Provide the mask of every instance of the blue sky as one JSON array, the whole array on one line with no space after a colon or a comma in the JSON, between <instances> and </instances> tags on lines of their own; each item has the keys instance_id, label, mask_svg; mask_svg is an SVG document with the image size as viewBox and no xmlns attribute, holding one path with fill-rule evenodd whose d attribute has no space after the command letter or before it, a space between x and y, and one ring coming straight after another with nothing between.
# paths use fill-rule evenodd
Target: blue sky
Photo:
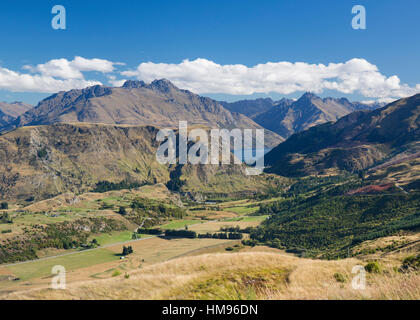
<instances>
[{"instance_id":1,"label":"blue sky","mask_svg":"<svg viewBox=\"0 0 420 320\"><path fill-rule=\"evenodd\" d=\"M248 68L269 62L302 62L308 66L302 69L295 65L290 67L291 73L298 69L305 77L316 64L345 63L354 59L362 59L334 71L340 75L349 68L357 69L365 60L363 72L371 69L376 82L379 74L385 78L384 85L380 84L368 92L357 89L351 90L349 84L338 90L328 85L317 89L320 95L346 96L353 99L368 100L395 97L414 92L419 88L420 52L420 2L416 0L368 0L364 1L330 0L263 0L259 1L243 0L239 1L199 0L110 1L102 0L19 1L1 0L0 5L0 67L6 75L11 72L23 75L46 77L43 67L35 68L53 59L65 59L70 62L76 57L125 63L113 65L113 71L82 70L83 79L79 77L76 85L82 86L85 81L97 81L110 86L110 79L144 78L148 80L155 75L170 78L194 91L222 99L231 100L248 96L263 96L268 94L276 98L283 96L297 97L301 91L273 85L266 83L254 93L252 81L245 83L239 78L240 70L233 71L229 78L220 80L233 86L238 82L238 89L218 93L219 87L210 82L215 82L226 73L226 69L217 73L221 66L242 65ZM7 83L8 78L2 80L0 72L0 101L23 100L33 104L50 94L47 88L35 85L27 89ZM367 30L353 30L351 26L351 8L357 4L365 6L367 13ZM51 8L57 4L63 5L67 12L67 30L53 30L51 26ZM204 77L215 72L214 76L201 83L197 76L187 74L192 67L199 75L202 67ZM139 64L148 62L168 64L159 66L151 64L137 70ZM273 69L273 77L284 70L281 65ZM179 66L186 58L190 62L203 59L195 63ZM256 76L258 81L260 74L251 70L248 76ZM395 83L394 74L399 78L401 88ZM394 90L392 94L383 93L388 87ZM66 86L76 83L72 77ZM376 66L378 72L372 71L370 66ZM310 89L312 77L305 89ZM53 74L54 79L65 79ZM271 68L267 67L260 72L264 73ZM272 92L263 92L265 87Z\"/></svg>"}]
</instances>

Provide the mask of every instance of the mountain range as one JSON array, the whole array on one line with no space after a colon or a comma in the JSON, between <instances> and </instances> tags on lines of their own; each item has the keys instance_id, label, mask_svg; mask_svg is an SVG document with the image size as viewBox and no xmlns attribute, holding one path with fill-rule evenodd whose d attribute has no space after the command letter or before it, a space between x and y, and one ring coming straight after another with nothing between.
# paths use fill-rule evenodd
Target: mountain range
<instances>
[{"instance_id":1,"label":"mountain range","mask_svg":"<svg viewBox=\"0 0 420 320\"><path fill-rule=\"evenodd\" d=\"M142 81L128 81L121 87L116 88L97 85L83 89L77 89L66 92L60 92L43 100L36 106L1 128L0 130L7 131L24 126L45 125L59 123L94 123L128 125L146 125L161 128L177 128L179 121L188 121L189 126L202 126L207 128L244 129L262 129L262 127L249 118L242 114L229 111L216 101L209 98L200 96L186 90L182 90L173 85L169 80L156 80L149 84ZM265 134L266 147L273 147L285 139L266 129Z\"/></svg>"},{"instance_id":2,"label":"mountain range","mask_svg":"<svg viewBox=\"0 0 420 320\"><path fill-rule=\"evenodd\" d=\"M335 121L312 127L307 130L293 135L286 141L275 148L266 155L265 160L268 167L266 172L273 172L285 176L304 176L312 174L327 174L339 170L344 170L353 172L368 169L383 163L397 163L405 159L418 162L420 147L420 94L399 100L384 107L371 111L356 111ZM410 180L418 179L417 173L412 171Z\"/></svg>"},{"instance_id":3,"label":"mountain range","mask_svg":"<svg viewBox=\"0 0 420 320\"><path fill-rule=\"evenodd\" d=\"M299 100L284 99L276 102L270 99L256 99L255 104L250 100L233 104L223 103L178 88L164 78L147 84L142 81L128 81L120 88L97 86L57 93L43 100L35 107L19 103L1 105L0 159L2 168L0 176L0 192L5 198L16 194L21 198L39 191L43 198L68 190L77 192L89 190L99 181L167 182L175 177L190 181L183 189L198 192L209 187L208 193L214 190L213 186L228 193L248 189L256 190L261 181L243 179L242 168L227 168L223 169L185 166L169 168L157 164L154 157L157 147L155 139L157 130L162 127L176 128L179 120L187 120L190 126L228 128L262 128L261 123L279 134L266 130L266 146L275 148L266 155L266 172L288 177L303 176L314 174L328 174L343 170L352 172L377 168L381 173L390 165L409 159L414 160L407 166L416 165L420 150L419 121L420 95L400 100L381 108L376 104L370 105L350 102L346 99L322 98L307 92ZM416 178L416 170L406 169L405 176L410 181ZM236 112L244 106L246 115Z\"/></svg>"},{"instance_id":4,"label":"mountain range","mask_svg":"<svg viewBox=\"0 0 420 320\"><path fill-rule=\"evenodd\" d=\"M231 103L224 102L223 105L229 110L242 113L252 119L261 126L278 134L286 139L294 133L303 131L313 126L331 121L335 121L344 116L358 110L372 110L384 106L384 104L378 103L367 104L358 102L351 102L345 98L321 98L312 93L307 92L301 96L298 100L284 99L275 102L271 98L251 100L244 100Z\"/></svg>"},{"instance_id":5,"label":"mountain range","mask_svg":"<svg viewBox=\"0 0 420 320\"><path fill-rule=\"evenodd\" d=\"M81 122L110 124L149 125L159 127L176 127L179 120L187 120L190 125L195 126L214 127L231 129L236 128L266 128L266 147L273 147L289 137L294 133L300 132L318 124L336 120L354 111L361 110L371 110L384 106L378 103L368 104L357 102L351 102L345 98L321 98L311 93L305 93L299 100L285 99L275 101L270 98L260 98L253 100L243 100L231 103L225 102L218 102L210 98L197 95L187 90L180 89L164 78L147 84L142 81L127 80L122 87L117 88L101 86L97 86L57 93L43 100L35 107L22 103L0 103L0 131L9 131L22 126L43 125L57 123L72 123Z\"/></svg>"},{"instance_id":6,"label":"mountain range","mask_svg":"<svg viewBox=\"0 0 420 320\"><path fill-rule=\"evenodd\" d=\"M27 104L23 102L11 102L13 103L0 102L0 111L10 116L11 117L16 118L27 111L33 108L33 106L29 104Z\"/></svg>"},{"instance_id":7,"label":"mountain range","mask_svg":"<svg viewBox=\"0 0 420 320\"><path fill-rule=\"evenodd\" d=\"M0 102L0 127L5 126L14 120L19 116L32 108L32 106L28 104L21 102L11 102L13 103Z\"/></svg>"},{"instance_id":8,"label":"mountain range","mask_svg":"<svg viewBox=\"0 0 420 320\"><path fill-rule=\"evenodd\" d=\"M222 101L220 102L224 107L232 112L237 112L243 114L252 119L261 114L269 110L282 101L275 101L270 98L258 98L256 99L252 99L242 100L234 102L228 102ZM293 102L293 100L285 99L287 101Z\"/></svg>"},{"instance_id":9,"label":"mountain range","mask_svg":"<svg viewBox=\"0 0 420 320\"><path fill-rule=\"evenodd\" d=\"M139 81L127 81L122 87L116 88L97 86L57 93L43 100L36 106L16 117L6 116L11 120L2 127L3 132L0 136L0 198L5 199L45 199L67 191L78 193L93 190L96 184L102 181L117 183L124 181L137 184L150 183L167 183L173 179L183 181L183 191L190 194L219 192L226 195L239 192L254 193L271 184L260 177L246 176L244 166L231 165L209 166L169 166L160 164L155 160L158 143L155 137L160 127L177 128L179 120L187 120L189 127L198 126L205 128L236 128L259 129L263 128L246 116L226 109L217 101L179 89L167 80L156 80L149 84ZM272 147L284 140L275 133L265 130L265 138L267 146Z\"/></svg>"}]
</instances>

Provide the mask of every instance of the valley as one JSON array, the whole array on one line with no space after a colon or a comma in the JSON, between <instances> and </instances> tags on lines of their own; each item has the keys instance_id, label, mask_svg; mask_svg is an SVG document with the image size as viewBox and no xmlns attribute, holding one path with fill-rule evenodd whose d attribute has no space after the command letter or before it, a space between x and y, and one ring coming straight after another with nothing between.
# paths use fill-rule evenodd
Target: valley
<instances>
[{"instance_id":1,"label":"valley","mask_svg":"<svg viewBox=\"0 0 420 320\"><path fill-rule=\"evenodd\" d=\"M111 191L101 194L90 193L77 196L78 200L70 204L66 201L70 195L60 196L52 199L39 202L25 208L26 213L21 219L13 217L13 225L29 228L34 227L39 224L59 224L63 221L74 221L83 217L97 217L101 216L120 221L124 221L126 231L108 231L104 230L100 233L90 232L86 239L87 244L95 242L95 246L75 248L47 248L36 251L39 259L0 265L1 280L0 285L0 294L6 294L12 291L26 290L48 286L51 279L51 268L56 265L63 265L66 270L69 283L99 279L113 278L118 273L129 273L147 266L185 256L196 255L208 252L225 252L226 248L243 248L241 242L237 240L200 238L196 239L170 238L136 232L138 226L129 215L122 215L118 213L118 208L140 195L151 201L158 201L162 203L179 203L179 200L162 185L140 187L132 190ZM266 218L262 216L247 216L230 211L230 208L212 208L205 206L206 213L199 214L195 207L191 207L191 213L181 219L176 219L169 217L162 217L159 226L162 230L187 228L200 234L217 233L223 227L239 227L243 229L257 226ZM135 252L121 261L120 254L123 245L131 245ZM19 228L13 228L11 233L2 235L2 241L21 234ZM47 206L54 211L48 214L37 212ZM146 221L142 226L148 225L154 228L156 223L150 218L152 222Z\"/></svg>"},{"instance_id":2,"label":"valley","mask_svg":"<svg viewBox=\"0 0 420 320\"><path fill-rule=\"evenodd\" d=\"M122 88L95 87L56 94L44 100L37 106L9 121L0 137L0 298L7 299L349 299L415 299L419 297L419 198L419 95L400 100L386 106L360 111L363 106L340 99L320 98L308 93L297 101L281 100L286 108L301 108L310 114L308 125L297 126L284 136L289 138L283 143L281 135L270 134L264 172L258 175L247 175L247 164L161 164L155 157L160 144L156 139L159 129L166 124L174 129L185 112L191 113L192 128L230 128L234 125L256 129L260 126L254 121L276 104L268 100L246 101L245 116L223 108L240 108L242 101L234 106L201 97L177 88L165 80L157 80L149 84L128 80ZM49 290L54 275L50 272L55 265L66 268L67 290ZM352 271L357 266L367 272L368 288L361 291L354 289ZM308 103L328 113L327 107L338 109L330 119L309 108ZM159 117L163 103L167 113ZM339 109L338 104L345 104L349 109ZM121 107L116 114L114 103Z\"/></svg>"},{"instance_id":3,"label":"valley","mask_svg":"<svg viewBox=\"0 0 420 320\"><path fill-rule=\"evenodd\" d=\"M348 245L340 242L346 238L339 234L332 247L319 247L318 242L306 242L308 236L325 241L332 238L325 230L327 225L336 233L340 225L329 218L326 226L320 216L314 216L317 225L308 224L308 220L295 215L293 224L302 230L298 224L301 220L307 229L296 239L288 229L282 207L290 208L290 200L297 196L310 200L320 192L325 195L345 192L364 184L357 176L349 177L331 177L293 180L288 187L277 191L276 195L196 203L170 191L162 184L98 193L87 193L77 196L68 194L34 203L18 211L25 211L24 217L13 219L12 234L1 234L3 242L7 236L19 235L18 224L30 228L40 224L59 224L65 221L76 221L83 217L103 217L124 222L121 231L106 230L88 232L82 248L47 248L37 251L38 260L0 264L0 297L14 299L217 299L373 299L378 298L409 299L418 297L420 278L415 271L405 272L400 271L408 257L418 254L420 248L418 222L413 221L410 228L396 232L386 233ZM372 260L382 268L376 273L368 273L368 291L358 291L351 288L352 268L357 265L367 266ZM52 279L51 268L59 264L66 268L67 290L48 290ZM260 233L278 223L278 215L284 220L276 229L282 230L282 237L261 239ZM197 234L197 238L164 236L165 230L186 230ZM241 231L243 239L236 240L213 238L219 233ZM121 258L123 246L132 246L133 253ZM133 203L142 204L139 218L134 210ZM162 211L163 207L180 208L180 211ZM260 279L255 284L249 285L250 279ZM381 194L371 194L373 198L381 199ZM306 210L294 205L298 213ZM347 215L345 209L337 207L338 211ZM350 228L355 234L360 226ZM317 277L315 270L323 270ZM47 209L51 210L47 214L40 212ZM153 230L163 230L156 235ZM120 207L126 208L124 215ZM349 228L343 221L341 226ZM337 248L343 248L342 255Z\"/></svg>"},{"instance_id":4,"label":"valley","mask_svg":"<svg viewBox=\"0 0 420 320\"><path fill-rule=\"evenodd\" d=\"M0 299L6 311L23 311L29 314L58 315L44 306L50 300L65 300L60 311L77 313L76 318L90 313L151 314L152 319L270 319L281 316L289 306L292 314L309 313L337 317L326 300L372 300L420 300L420 116L419 1L280 1L74 1L20 1L0 1L1 44L0 65ZM388 308L408 313L409 302L396 309L394 302L368 308L374 318ZM358 307L349 311L370 317ZM15 308L29 302L30 308ZM30 300L40 301L38 308Z\"/></svg>"}]
</instances>

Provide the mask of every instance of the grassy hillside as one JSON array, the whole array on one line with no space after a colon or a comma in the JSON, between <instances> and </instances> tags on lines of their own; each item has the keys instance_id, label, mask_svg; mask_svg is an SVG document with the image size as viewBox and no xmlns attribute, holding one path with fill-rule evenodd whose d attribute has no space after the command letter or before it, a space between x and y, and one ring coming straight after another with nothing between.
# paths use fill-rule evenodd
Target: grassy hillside
<instances>
[{"instance_id":1,"label":"grassy hillside","mask_svg":"<svg viewBox=\"0 0 420 320\"><path fill-rule=\"evenodd\" d=\"M25 200L29 198L40 199L49 198L63 192L69 192L79 193L89 191L100 181L120 182L124 180L142 183L166 182L169 178L168 169L155 161L155 151L157 147L154 138L158 129L150 127L139 127L81 124L58 124L49 126L25 127L0 136L0 197L4 199L16 199Z\"/></svg>"},{"instance_id":2,"label":"grassy hillside","mask_svg":"<svg viewBox=\"0 0 420 320\"><path fill-rule=\"evenodd\" d=\"M420 276L415 274L404 274L393 271L393 264L400 265L397 261L381 266L385 272L368 274L366 290L356 290L351 287L352 268L357 265L366 265L365 260L349 259L338 261L323 261L298 258L262 248L256 248L251 251L231 254L223 254L217 253L181 258L130 272L128 278L121 275L113 279L99 280L71 285L65 290L35 290L7 295L8 299L215 299L219 300L270 299L418 299L420 295Z\"/></svg>"},{"instance_id":3,"label":"grassy hillside","mask_svg":"<svg viewBox=\"0 0 420 320\"><path fill-rule=\"evenodd\" d=\"M263 243L276 248L286 249L299 254L322 258L334 258L346 256L352 252L351 248L364 241L378 238L389 235L397 234L402 231L420 231L420 195L416 189L407 192L393 182L379 185L372 184L372 179L363 179L355 175L339 176L311 177L297 179L281 196L278 200L260 203L258 214L271 216L263 224L251 233L251 240L245 243L252 245Z\"/></svg>"},{"instance_id":4,"label":"grassy hillside","mask_svg":"<svg viewBox=\"0 0 420 320\"><path fill-rule=\"evenodd\" d=\"M106 125L77 123L79 124L60 124L32 127L24 127L0 136L0 200L30 202L49 198L65 192L72 192L78 194L89 191L98 190L102 187L106 190L134 187L144 184L166 183L172 179L181 179L185 181L184 187L170 188L176 191L223 194L247 193L263 192L272 182L265 183L264 178L252 178L245 175L243 166L238 165L184 166L180 172L174 172L178 167L162 165L156 161L156 151L159 143L155 139L158 129L151 127Z\"/></svg>"},{"instance_id":5,"label":"grassy hillside","mask_svg":"<svg viewBox=\"0 0 420 320\"><path fill-rule=\"evenodd\" d=\"M332 257L337 256L345 256L349 253L345 249L365 240L369 240L396 233L401 230L418 230L420 226L420 194L414 193L409 195L401 194L377 195L360 195L354 196L340 195L328 197L320 195L305 199L288 200L275 204L275 214L259 228L251 234L251 238L264 243L270 243L272 246L294 250L314 256Z\"/></svg>"}]
</instances>

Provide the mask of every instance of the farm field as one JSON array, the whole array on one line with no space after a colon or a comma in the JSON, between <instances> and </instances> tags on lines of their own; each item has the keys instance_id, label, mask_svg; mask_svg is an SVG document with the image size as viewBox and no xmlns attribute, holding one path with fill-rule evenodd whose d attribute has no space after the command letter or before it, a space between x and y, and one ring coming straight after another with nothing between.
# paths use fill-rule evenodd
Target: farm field
<instances>
[{"instance_id":1,"label":"farm field","mask_svg":"<svg viewBox=\"0 0 420 320\"><path fill-rule=\"evenodd\" d=\"M226 226L233 227L239 226L242 229L249 227L256 227L265 219L264 216L259 216L255 217L241 217L228 219L220 221L209 222L191 226L188 230L195 231L198 233L213 233L218 232L221 228Z\"/></svg>"},{"instance_id":2,"label":"farm field","mask_svg":"<svg viewBox=\"0 0 420 320\"><path fill-rule=\"evenodd\" d=\"M165 229L174 229L174 230L183 228L186 226L188 226L201 223L203 221L201 220L193 220L184 219L180 220L176 220L171 222L167 224L161 225L160 228Z\"/></svg>"},{"instance_id":3,"label":"farm field","mask_svg":"<svg viewBox=\"0 0 420 320\"><path fill-rule=\"evenodd\" d=\"M90 241L94 239L96 239L100 246L105 246L110 244L122 242L126 242L132 240L132 234L134 234L130 231L114 231L116 232L107 233L96 235L92 235L89 239Z\"/></svg>"},{"instance_id":4,"label":"farm field","mask_svg":"<svg viewBox=\"0 0 420 320\"><path fill-rule=\"evenodd\" d=\"M269 217L268 215L261 215L259 216L244 216L226 219L225 221L228 222L233 222L237 221L247 223L254 223L257 225L258 225Z\"/></svg>"},{"instance_id":5,"label":"farm field","mask_svg":"<svg viewBox=\"0 0 420 320\"><path fill-rule=\"evenodd\" d=\"M17 277L23 281L30 280L36 278L47 277L51 275L52 266L59 265L65 266L66 270L74 270L90 266L94 264L99 264L119 259L112 251L105 249L98 249L89 251L71 254L55 258L19 264L6 267Z\"/></svg>"},{"instance_id":6,"label":"farm field","mask_svg":"<svg viewBox=\"0 0 420 320\"><path fill-rule=\"evenodd\" d=\"M51 268L56 265L63 265L66 269L68 283L93 279L112 278L116 271L127 273L145 266L158 263L191 254L197 254L203 250L220 247L217 251L224 252L224 247L238 243L238 241L232 240L206 239L189 239L177 238L169 240L148 235L141 235L141 240L131 241L132 232L124 231L92 236L103 247L86 251L78 252L42 259L0 268L0 275L10 275L20 279L16 281L0 281L0 287L3 293L13 290L18 290L43 287L49 284L51 280ZM258 225L257 221L247 222L218 222L214 221L197 224L198 220L191 220L190 230L201 232L216 232L223 226L234 226L238 225L242 227ZM123 245L132 246L134 253L121 260L120 256L122 249L122 244L115 243L127 242ZM172 222L169 227L176 228L185 226L186 220Z\"/></svg>"},{"instance_id":7,"label":"farm field","mask_svg":"<svg viewBox=\"0 0 420 320\"><path fill-rule=\"evenodd\" d=\"M259 211L259 207L258 206L254 207L243 207L237 206L239 207L231 207L225 208L222 210L236 213L240 215L251 215Z\"/></svg>"}]
</instances>

